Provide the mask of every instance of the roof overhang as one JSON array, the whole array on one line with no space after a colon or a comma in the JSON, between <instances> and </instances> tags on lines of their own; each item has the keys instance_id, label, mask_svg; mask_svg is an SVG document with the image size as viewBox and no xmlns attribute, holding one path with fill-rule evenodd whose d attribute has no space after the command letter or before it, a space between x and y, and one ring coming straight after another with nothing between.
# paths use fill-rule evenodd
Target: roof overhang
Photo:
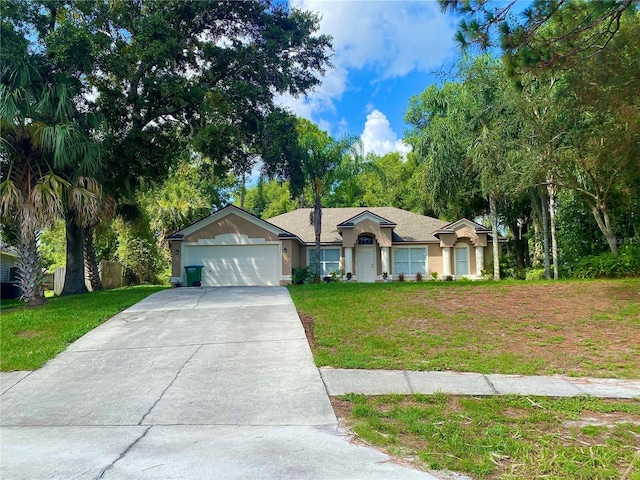
<instances>
[{"instance_id":1,"label":"roof overhang","mask_svg":"<svg viewBox=\"0 0 640 480\"><path fill-rule=\"evenodd\" d=\"M17 251L15 251L7 249L1 249L0 252L1 255L7 256L18 259L20 258L20 254L17 253Z\"/></svg>"}]
</instances>

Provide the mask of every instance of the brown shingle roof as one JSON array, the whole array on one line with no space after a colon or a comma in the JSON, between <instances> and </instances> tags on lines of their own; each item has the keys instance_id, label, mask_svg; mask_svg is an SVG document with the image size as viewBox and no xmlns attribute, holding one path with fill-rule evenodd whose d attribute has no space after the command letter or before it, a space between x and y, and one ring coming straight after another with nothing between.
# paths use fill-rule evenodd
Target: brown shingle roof
<instances>
[{"instance_id":1,"label":"brown shingle roof","mask_svg":"<svg viewBox=\"0 0 640 480\"><path fill-rule=\"evenodd\" d=\"M393 242L440 242L432 233L447 225L447 222L393 207L355 207L351 208L323 208L322 213L322 224L321 243L339 243L343 240L338 231L337 226L363 212L368 211L397 224L393 232ZM302 208L266 220L272 224L296 235L305 243L312 243L316 240L312 220L313 208Z\"/></svg>"}]
</instances>

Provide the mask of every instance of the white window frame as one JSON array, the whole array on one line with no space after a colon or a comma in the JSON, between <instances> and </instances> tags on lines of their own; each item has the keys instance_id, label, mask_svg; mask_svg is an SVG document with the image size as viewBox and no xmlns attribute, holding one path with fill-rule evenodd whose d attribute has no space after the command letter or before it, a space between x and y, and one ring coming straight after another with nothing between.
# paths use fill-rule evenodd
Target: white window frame
<instances>
[{"instance_id":1,"label":"white window frame","mask_svg":"<svg viewBox=\"0 0 640 480\"><path fill-rule=\"evenodd\" d=\"M330 273L341 269L342 257L341 247L321 247L320 254L320 276L328 276L332 274ZM312 273L315 274L315 247L307 247L307 264L311 269ZM324 259L325 256L324 251L338 250L338 255L337 266L335 265L337 260L332 260L328 261ZM327 268L328 264L332 267Z\"/></svg>"},{"instance_id":2,"label":"white window frame","mask_svg":"<svg viewBox=\"0 0 640 480\"><path fill-rule=\"evenodd\" d=\"M394 247L392 250L393 259L392 257L393 265L393 274L397 275L403 273L406 275L417 275L417 270L413 272L413 264L418 262L412 261L411 254L411 250L421 250L424 254L424 263L422 266L424 271L419 272L423 275L426 275L428 271L428 249L426 246L422 247L405 247ZM399 269L396 269L396 255L398 250L404 250L408 250L408 262L402 262L404 263L408 263L409 266L408 271L399 271Z\"/></svg>"},{"instance_id":3,"label":"white window frame","mask_svg":"<svg viewBox=\"0 0 640 480\"><path fill-rule=\"evenodd\" d=\"M470 249L469 245L464 244L454 246L454 267L455 265L454 274L457 276L468 276L471 274ZM466 250L466 267L467 273L458 273L458 250Z\"/></svg>"}]
</instances>

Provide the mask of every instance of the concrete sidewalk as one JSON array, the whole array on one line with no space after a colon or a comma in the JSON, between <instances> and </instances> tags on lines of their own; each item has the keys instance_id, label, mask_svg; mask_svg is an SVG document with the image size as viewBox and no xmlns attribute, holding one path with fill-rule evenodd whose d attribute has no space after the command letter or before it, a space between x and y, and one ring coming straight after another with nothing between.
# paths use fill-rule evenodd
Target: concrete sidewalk
<instances>
[{"instance_id":1,"label":"concrete sidewalk","mask_svg":"<svg viewBox=\"0 0 640 480\"><path fill-rule=\"evenodd\" d=\"M596 397L624 399L640 398L640 380L627 380L592 378L577 378L562 376L533 376L444 372L403 371L395 370L366 370L321 368L320 372L329 395L341 395L349 393L359 393L368 395L397 394L432 394L436 392L464 395L496 395L515 394L539 396L565 397L587 395Z\"/></svg>"},{"instance_id":2,"label":"concrete sidewalk","mask_svg":"<svg viewBox=\"0 0 640 480\"><path fill-rule=\"evenodd\" d=\"M158 292L91 331L37 371L0 375L0 479L7 480L90 479L186 479L190 480L241 479L436 479L432 475L396 464L390 457L375 449L355 444L340 430L299 319L286 288L175 289Z\"/></svg>"}]
</instances>

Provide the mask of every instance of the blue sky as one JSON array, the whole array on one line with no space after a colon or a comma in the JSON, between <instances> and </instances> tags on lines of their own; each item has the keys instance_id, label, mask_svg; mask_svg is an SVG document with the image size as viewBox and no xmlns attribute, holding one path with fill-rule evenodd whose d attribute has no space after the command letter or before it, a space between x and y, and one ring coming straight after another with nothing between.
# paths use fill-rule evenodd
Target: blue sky
<instances>
[{"instance_id":1,"label":"blue sky","mask_svg":"<svg viewBox=\"0 0 640 480\"><path fill-rule=\"evenodd\" d=\"M457 22L454 16L443 14L436 0L407 1L403 0L290 0L291 6L317 12L322 16L320 32L333 35L335 55L332 61L335 68L327 72L320 87L305 98L280 97L279 101L299 116L309 119L334 136L348 134L362 137L366 150L380 155L393 151L403 151L407 148L401 141L405 130L404 113L411 96L417 95L430 85L439 81L436 72L447 69L455 62L459 52L453 39Z\"/></svg>"}]
</instances>

